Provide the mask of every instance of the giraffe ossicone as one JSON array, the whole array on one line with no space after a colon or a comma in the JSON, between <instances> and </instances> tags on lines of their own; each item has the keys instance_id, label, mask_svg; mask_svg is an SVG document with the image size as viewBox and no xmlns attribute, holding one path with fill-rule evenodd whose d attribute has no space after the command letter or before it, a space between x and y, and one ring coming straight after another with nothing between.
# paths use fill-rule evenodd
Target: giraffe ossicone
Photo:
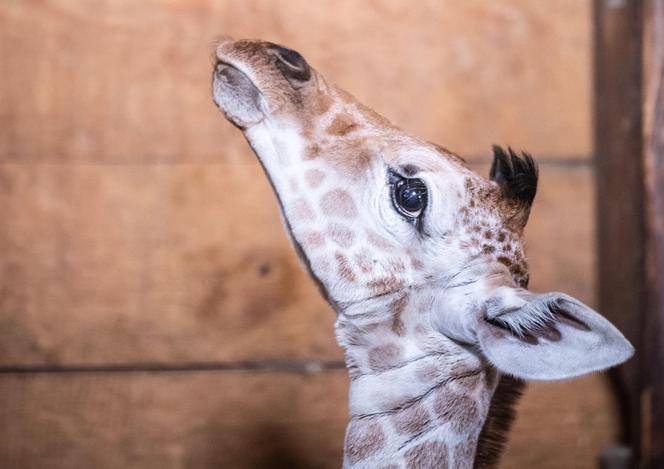
<instances>
[{"instance_id":1,"label":"giraffe ossicone","mask_svg":"<svg viewBox=\"0 0 664 469\"><path fill-rule=\"evenodd\" d=\"M521 381L566 379L618 365L633 355L633 347L613 325L586 305L560 292L534 293L526 290L529 276L521 238L537 187L538 169L532 158L496 147L489 181L469 170L456 154L404 132L327 80L293 50L265 41L224 39L216 46L212 85L214 101L232 124L241 129L263 166L277 196L287 230L303 263L338 314L335 335L345 351L350 377L350 420L345 439L344 468L446 468L493 467L498 461Z\"/></svg>"}]
</instances>

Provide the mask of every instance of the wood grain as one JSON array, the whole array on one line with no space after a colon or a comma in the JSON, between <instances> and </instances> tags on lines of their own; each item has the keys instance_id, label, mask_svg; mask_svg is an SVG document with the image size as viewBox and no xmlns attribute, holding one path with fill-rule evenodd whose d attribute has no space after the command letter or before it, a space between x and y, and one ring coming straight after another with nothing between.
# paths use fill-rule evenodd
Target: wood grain
<instances>
[{"instance_id":1,"label":"wood grain","mask_svg":"<svg viewBox=\"0 0 664 469\"><path fill-rule=\"evenodd\" d=\"M250 1L176 0L167 1L87 0L11 1L0 3L0 54L3 58L3 72L0 76L0 160L6 161L149 163L154 162L231 162L244 159L249 152L238 132L224 121L210 99L210 45L217 36L262 37L299 49L319 71L357 95L359 99L417 134L471 157L485 153L492 143L513 144L554 159L587 158L591 151L590 116L590 1L558 0L554 15L546 2L454 0L435 2L382 1L358 4L351 0L318 2L261 0Z\"/></svg>"},{"instance_id":2,"label":"wood grain","mask_svg":"<svg viewBox=\"0 0 664 469\"><path fill-rule=\"evenodd\" d=\"M93 374L61 374L0 376L0 417L6 430L0 440L0 461L5 469L41 467L58 468L198 468L287 468L340 467L346 420L346 372L313 375L221 373Z\"/></svg>"},{"instance_id":3,"label":"wood grain","mask_svg":"<svg viewBox=\"0 0 664 469\"><path fill-rule=\"evenodd\" d=\"M39 467L60 468L82 467L111 468L125 467L169 469L192 468L339 468L341 461L343 438L347 417L346 394L347 380L345 371L303 375L276 373L137 373L0 375L0 419L7 430L0 441L0 459L6 469ZM519 407L519 415L502 468L595 468L596 452L612 440L616 420L602 378L596 375L567 383L531 385Z\"/></svg>"},{"instance_id":4,"label":"wood grain","mask_svg":"<svg viewBox=\"0 0 664 469\"><path fill-rule=\"evenodd\" d=\"M664 77L664 2L660 0L650 0L644 3L643 20L643 145L644 209L646 234L645 253L645 318L641 347L648 352L642 355L642 367L643 379L640 397L642 424L642 461L644 467L655 468L664 466L664 377L661 372L664 359L664 87L661 82Z\"/></svg>"},{"instance_id":5,"label":"wood grain","mask_svg":"<svg viewBox=\"0 0 664 469\"><path fill-rule=\"evenodd\" d=\"M609 391L605 375L592 375L574 381L550 383L529 383L527 392L518 407L518 415L501 468L508 469L536 468L541 469L580 468L597 468L597 456L600 451L615 444L619 427L619 420L615 403Z\"/></svg>"},{"instance_id":6,"label":"wood grain","mask_svg":"<svg viewBox=\"0 0 664 469\"><path fill-rule=\"evenodd\" d=\"M644 303L642 294L645 274L643 246L645 242L643 205L641 80L641 10L635 1L615 5L603 0L595 0L595 7L595 124L596 166L597 170L598 266L599 303L603 312L625 335L636 347L636 355L632 360L614 372L618 389L622 389L623 397L621 401L624 434L621 439L627 444L634 445L640 439L639 406L640 354L644 352L639 345L642 332ZM638 459L638 449L634 446L634 456Z\"/></svg>"},{"instance_id":7,"label":"wood grain","mask_svg":"<svg viewBox=\"0 0 664 469\"><path fill-rule=\"evenodd\" d=\"M286 238L271 190L257 163L253 165L146 166L48 165L12 165L0 168L6 190L0 197L0 210L7 218L0 231L0 244L5 254L0 261L0 316L1 330L0 361L4 364L35 364L217 361L280 359L340 359L333 332L334 315L300 265Z\"/></svg>"}]
</instances>

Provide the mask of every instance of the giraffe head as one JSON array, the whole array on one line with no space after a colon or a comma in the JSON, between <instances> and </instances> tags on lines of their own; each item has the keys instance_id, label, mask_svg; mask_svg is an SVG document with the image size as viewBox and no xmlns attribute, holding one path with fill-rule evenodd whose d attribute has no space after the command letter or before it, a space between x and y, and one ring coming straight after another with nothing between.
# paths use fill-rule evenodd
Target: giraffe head
<instances>
[{"instance_id":1,"label":"giraffe head","mask_svg":"<svg viewBox=\"0 0 664 469\"><path fill-rule=\"evenodd\" d=\"M490 181L467 169L460 158L447 150L402 131L344 91L327 82L298 52L264 41L225 40L217 45L213 81L213 99L231 122L241 129L258 157L276 192L288 232L303 262L337 311L360 316L377 303L405 292L418 297L418 325L428 327L487 360L500 371L526 379L562 379L609 367L625 361L634 352L630 344L607 320L574 298L555 292L537 294L527 291L528 275L521 237L536 190L538 172L532 157L495 148ZM416 324L401 324L408 334Z\"/></svg>"}]
</instances>

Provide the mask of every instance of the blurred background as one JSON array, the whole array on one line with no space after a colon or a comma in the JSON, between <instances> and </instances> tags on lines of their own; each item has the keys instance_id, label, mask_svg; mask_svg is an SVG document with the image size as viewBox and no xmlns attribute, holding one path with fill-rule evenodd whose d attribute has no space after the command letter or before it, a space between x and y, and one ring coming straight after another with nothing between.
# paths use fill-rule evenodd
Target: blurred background
<instances>
[{"instance_id":1,"label":"blurred background","mask_svg":"<svg viewBox=\"0 0 664 469\"><path fill-rule=\"evenodd\" d=\"M0 250L0 467L193 468L340 467L347 412L347 377L333 333L334 314L300 266L285 236L269 184L240 132L227 123L210 100L211 44L217 35L262 38L298 49L322 74L407 130L458 152L486 176L492 143L530 151L541 163L541 184L526 234L533 290L562 290L597 308L595 184L593 150L593 12L591 0L410 1L197 0L1 0L0 5ZM604 374L568 382L531 385L522 401L503 468L596 468L598 451L615 444L621 433L618 403Z\"/></svg>"}]
</instances>

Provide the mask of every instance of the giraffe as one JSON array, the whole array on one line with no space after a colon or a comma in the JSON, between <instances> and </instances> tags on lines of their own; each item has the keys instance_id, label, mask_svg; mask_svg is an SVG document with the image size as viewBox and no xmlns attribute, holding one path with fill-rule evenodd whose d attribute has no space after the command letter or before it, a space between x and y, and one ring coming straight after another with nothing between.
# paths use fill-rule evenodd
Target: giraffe
<instances>
[{"instance_id":1,"label":"giraffe","mask_svg":"<svg viewBox=\"0 0 664 469\"><path fill-rule=\"evenodd\" d=\"M277 197L285 227L303 264L337 314L335 329L338 343L344 349L349 376L349 422L345 437L343 466L347 468L451 468L496 467L524 380L555 380L571 378L621 364L633 354L632 346L613 325L579 300L558 292L534 293L527 290L528 272L522 238L539 177L533 157L495 147L489 181L469 170L460 157L446 149L406 133L338 87L331 84L296 51L266 41L222 39L216 46L212 84L214 101L228 120L241 130L260 161Z\"/></svg>"}]
</instances>

